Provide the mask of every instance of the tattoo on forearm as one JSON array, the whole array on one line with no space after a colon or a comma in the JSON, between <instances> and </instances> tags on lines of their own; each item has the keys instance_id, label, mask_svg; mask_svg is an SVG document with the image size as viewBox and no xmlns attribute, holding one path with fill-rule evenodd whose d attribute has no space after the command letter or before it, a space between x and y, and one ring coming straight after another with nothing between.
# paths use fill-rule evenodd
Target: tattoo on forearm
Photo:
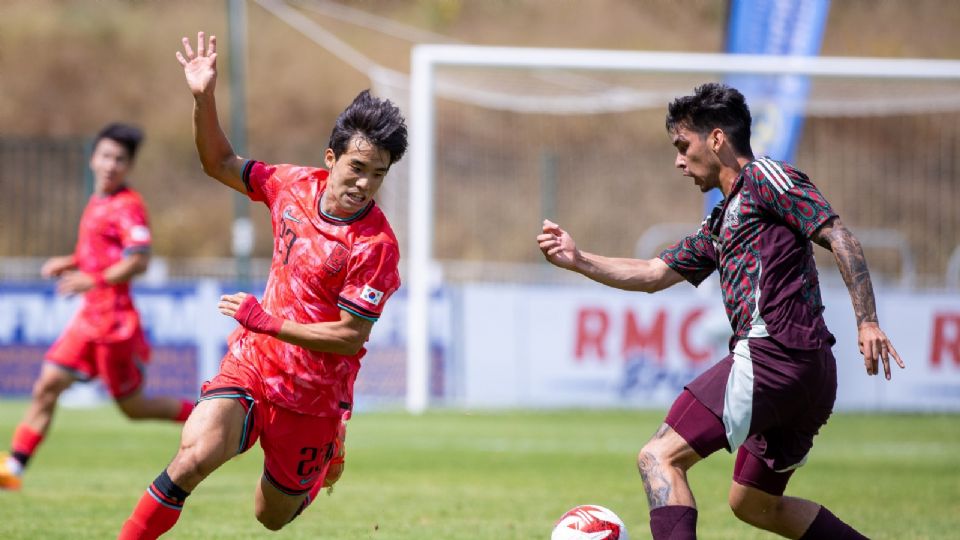
<instances>
[{"instance_id":1,"label":"tattoo on forearm","mask_svg":"<svg viewBox=\"0 0 960 540\"><path fill-rule=\"evenodd\" d=\"M839 223L824 236L828 239L839 269L846 285L850 293L858 326L864 322L878 322L872 284L864 254L859 242L849 231Z\"/></svg>"}]
</instances>

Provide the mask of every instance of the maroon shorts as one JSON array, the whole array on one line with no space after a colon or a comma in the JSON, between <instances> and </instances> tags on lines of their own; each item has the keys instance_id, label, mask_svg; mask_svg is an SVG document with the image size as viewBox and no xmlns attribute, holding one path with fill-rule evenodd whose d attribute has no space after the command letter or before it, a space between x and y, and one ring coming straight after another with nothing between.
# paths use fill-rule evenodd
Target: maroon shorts
<instances>
[{"instance_id":1,"label":"maroon shorts","mask_svg":"<svg viewBox=\"0 0 960 540\"><path fill-rule=\"evenodd\" d=\"M248 450L259 438L264 454L264 477L277 489L283 493L292 496L305 495L318 482L323 482L335 453L335 443L341 421L340 417L320 417L302 414L276 405L266 399L263 382L259 374L249 366L240 364L229 352L222 360L219 374L202 385L200 401L222 398L238 400L247 412L238 454Z\"/></svg>"},{"instance_id":2,"label":"maroon shorts","mask_svg":"<svg viewBox=\"0 0 960 540\"><path fill-rule=\"evenodd\" d=\"M816 350L787 349L771 338L753 338L738 342L732 353L692 381L671 409L666 421L702 458L721 448L732 450L740 448L734 480L778 495L782 493L791 472L804 463L814 438L831 414L836 394L836 362L829 347Z\"/></svg>"},{"instance_id":3,"label":"maroon shorts","mask_svg":"<svg viewBox=\"0 0 960 540\"><path fill-rule=\"evenodd\" d=\"M150 349L141 328L137 327L132 336L125 340L107 343L95 341L79 330L75 321L69 325L46 353L46 360L70 372L78 379L86 381L99 376L114 399L124 399L140 389L144 381L143 366L149 359Z\"/></svg>"}]
</instances>

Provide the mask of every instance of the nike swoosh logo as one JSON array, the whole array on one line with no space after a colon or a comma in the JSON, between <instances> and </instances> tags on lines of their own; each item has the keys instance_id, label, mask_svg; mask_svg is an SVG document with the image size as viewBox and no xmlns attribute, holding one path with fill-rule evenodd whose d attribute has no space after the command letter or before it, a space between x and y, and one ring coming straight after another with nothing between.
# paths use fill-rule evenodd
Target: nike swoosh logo
<instances>
[{"instance_id":1,"label":"nike swoosh logo","mask_svg":"<svg viewBox=\"0 0 960 540\"><path fill-rule=\"evenodd\" d=\"M300 485L305 485L317 479L317 476L312 476L314 477L304 478L299 481Z\"/></svg>"},{"instance_id":2,"label":"nike swoosh logo","mask_svg":"<svg viewBox=\"0 0 960 540\"><path fill-rule=\"evenodd\" d=\"M297 223L301 223L301 221L300 220L296 218L291 214L289 209L285 209L282 215L283 219L287 219Z\"/></svg>"}]
</instances>

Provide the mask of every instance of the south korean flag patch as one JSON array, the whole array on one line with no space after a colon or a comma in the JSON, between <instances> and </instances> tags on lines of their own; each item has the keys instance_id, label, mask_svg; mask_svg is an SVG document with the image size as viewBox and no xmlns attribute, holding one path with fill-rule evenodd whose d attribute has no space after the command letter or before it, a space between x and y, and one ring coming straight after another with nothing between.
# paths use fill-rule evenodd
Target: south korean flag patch
<instances>
[{"instance_id":1,"label":"south korean flag patch","mask_svg":"<svg viewBox=\"0 0 960 540\"><path fill-rule=\"evenodd\" d=\"M148 243L151 239L150 229L147 227L142 225L138 225L131 228L129 235L131 240L138 243Z\"/></svg>"},{"instance_id":2,"label":"south korean flag patch","mask_svg":"<svg viewBox=\"0 0 960 540\"><path fill-rule=\"evenodd\" d=\"M360 298L366 302L375 306L379 304L384 295L382 291L376 289L368 285L365 285L362 290Z\"/></svg>"}]
</instances>

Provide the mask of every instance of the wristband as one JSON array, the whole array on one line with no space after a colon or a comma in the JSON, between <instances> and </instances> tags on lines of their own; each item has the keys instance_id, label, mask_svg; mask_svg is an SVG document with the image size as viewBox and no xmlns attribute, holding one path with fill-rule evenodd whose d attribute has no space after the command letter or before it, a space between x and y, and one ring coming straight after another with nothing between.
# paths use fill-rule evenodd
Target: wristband
<instances>
[{"instance_id":1,"label":"wristband","mask_svg":"<svg viewBox=\"0 0 960 540\"><path fill-rule=\"evenodd\" d=\"M278 335L282 325L282 319L275 317L264 311L254 295L248 295L240 305L234 317L244 328L257 333L261 333L276 337Z\"/></svg>"}]
</instances>

